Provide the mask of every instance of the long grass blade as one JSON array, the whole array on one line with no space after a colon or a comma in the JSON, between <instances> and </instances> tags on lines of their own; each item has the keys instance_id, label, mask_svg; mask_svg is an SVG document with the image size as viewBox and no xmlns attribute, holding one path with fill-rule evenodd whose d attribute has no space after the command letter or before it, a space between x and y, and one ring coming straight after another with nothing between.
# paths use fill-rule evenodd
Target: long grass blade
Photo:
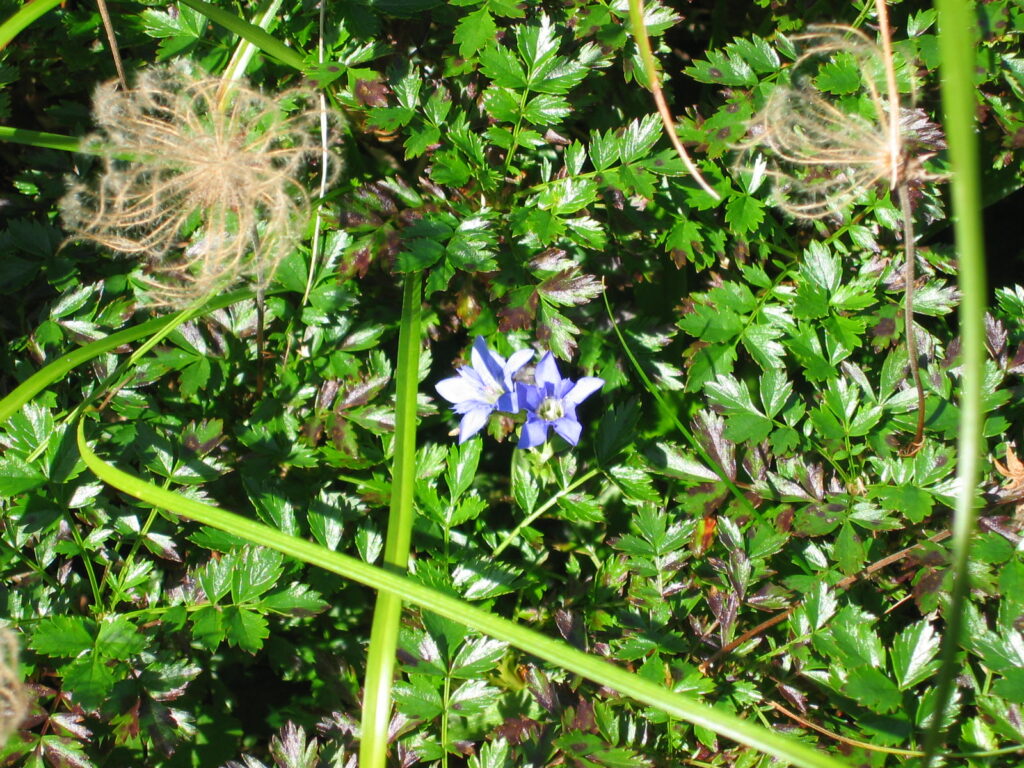
<instances>
[{"instance_id":1,"label":"long grass blade","mask_svg":"<svg viewBox=\"0 0 1024 768\"><path fill-rule=\"evenodd\" d=\"M0 51L4 48L22 31L42 16L60 4L64 0L34 0L36 1L23 4L21 8L0 25Z\"/></svg>"},{"instance_id":2,"label":"long grass blade","mask_svg":"<svg viewBox=\"0 0 1024 768\"><path fill-rule=\"evenodd\" d=\"M123 345L131 343L160 332L168 322L167 317L159 317L113 334L85 345L57 359L30 376L0 401L0 425L6 421L43 390L61 379L74 368ZM253 297L253 292L247 289L243 289L212 298L205 306L201 312L210 312Z\"/></svg>"},{"instance_id":3,"label":"long grass blade","mask_svg":"<svg viewBox=\"0 0 1024 768\"><path fill-rule=\"evenodd\" d=\"M417 392L419 364L422 275L417 271L405 275L397 370L397 390L395 440L392 469L392 488L389 519L384 548L384 564L393 571L405 571L408 564L414 515ZM367 668L364 687L360 752L360 768L383 768L386 762L388 729L392 705L392 687L402 608L402 595L381 591L377 596L367 656Z\"/></svg>"},{"instance_id":4,"label":"long grass blade","mask_svg":"<svg viewBox=\"0 0 1024 768\"><path fill-rule=\"evenodd\" d=\"M505 642L529 654L675 717L706 728L724 737L746 745L802 768L850 768L835 759L793 739L663 687L602 659L579 650L567 643L544 635L423 585L399 573L367 564L355 558L289 535L258 522L204 503L184 497L127 473L99 458L86 442L83 421L77 425L77 445L87 467L109 485L144 502L192 520L230 533L252 543L272 548L288 556L384 592Z\"/></svg>"},{"instance_id":5,"label":"long grass blade","mask_svg":"<svg viewBox=\"0 0 1024 768\"><path fill-rule=\"evenodd\" d=\"M924 768L932 762L943 733L943 715L951 697L957 654L963 627L963 607L968 595L968 567L983 450L983 430L984 413L982 403L985 351L984 321L986 289L978 149L974 126L977 98L973 81L977 34L973 5L967 0L936 0L943 109L949 160L953 171L951 183L952 207L956 248L959 258L958 280L962 297L959 309L962 369L957 477L958 491L952 527L952 587L949 602L944 610L946 629L942 641L942 664L938 677L935 710L925 742Z\"/></svg>"},{"instance_id":6,"label":"long grass blade","mask_svg":"<svg viewBox=\"0 0 1024 768\"><path fill-rule=\"evenodd\" d=\"M301 71L305 66L305 58L303 54L288 46L259 27L219 7L200 0L181 0L181 2L254 45L266 54L275 58L282 63Z\"/></svg>"}]
</instances>

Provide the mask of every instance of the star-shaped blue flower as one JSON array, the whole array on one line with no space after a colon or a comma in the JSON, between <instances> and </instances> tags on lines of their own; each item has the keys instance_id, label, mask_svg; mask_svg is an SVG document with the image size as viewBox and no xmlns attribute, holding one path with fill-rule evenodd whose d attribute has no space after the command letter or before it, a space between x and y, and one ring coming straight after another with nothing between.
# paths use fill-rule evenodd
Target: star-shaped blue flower
<instances>
[{"instance_id":1,"label":"star-shaped blue flower","mask_svg":"<svg viewBox=\"0 0 1024 768\"><path fill-rule=\"evenodd\" d=\"M522 428L518 448L530 448L543 444L548 438L550 428L572 446L577 445L582 432L582 427L576 416L576 407L584 400L603 386L605 380L595 377L584 377L576 382L562 378L553 355L549 352L542 357L535 370L535 385L519 383L518 390L520 405L527 413L527 419Z\"/></svg>"},{"instance_id":2,"label":"star-shaped blue flower","mask_svg":"<svg viewBox=\"0 0 1024 768\"><path fill-rule=\"evenodd\" d=\"M517 413L519 404L513 375L533 358L534 352L528 348L514 352L508 360L489 349L484 338L477 335L471 353L471 367L460 367L456 376L437 382L436 391L453 405L451 409L462 416L459 428L459 444L463 443L482 429L486 424L492 412Z\"/></svg>"}]
</instances>

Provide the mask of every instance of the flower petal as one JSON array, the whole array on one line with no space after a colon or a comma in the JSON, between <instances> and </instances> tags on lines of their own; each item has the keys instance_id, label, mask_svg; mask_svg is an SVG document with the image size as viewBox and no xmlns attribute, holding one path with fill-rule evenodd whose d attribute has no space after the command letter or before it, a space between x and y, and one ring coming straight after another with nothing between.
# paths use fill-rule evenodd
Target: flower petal
<instances>
[{"instance_id":1,"label":"flower petal","mask_svg":"<svg viewBox=\"0 0 1024 768\"><path fill-rule=\"evenodd\" d=\"M474 342L471 353L471 360L473 368L481 378L485 386L503 390L503 385L505 361L502 357L489 349L483 336L477 336Z\"/></svg>"},{"instance_id":2,"label":"flower petal","mask_svg":"<svg viewBox=\"0 0 1024 768\"><path fill-rule=\"evenodd\" d=\"M538 385L544 385L549 384L556 387L562 380L556 361L552 353L549 350L541 359L536 368L535 375L535 379Z\"/></svg>"},{"instance_id":3,"label":"flower petal","mask_svg":"<svg viewBox=\"0 0 1024 768\"><path fill-rule=\"evenodd\" d=\"M459 443L462 444L486 426L491 411L488 407L479 407L468 411L463 417L460 423L459 432Z\"/></svg>"},{"instance_id":4,"label":"flower petal","mask_svg":"<svg viewBox=\"0 0 1024 768\"><path fill-rule=\"evenodd\" d=\"M510 386L512 376L532 360L535 354L532 349L526 348L515 352L510 356L504 367L504 373L506 377L506 386Z\"/></svg>"},{"instance_id":5,"label":"flower petal","mask_svg":"<svg viewBox=\"0 0 1024 768\"><path fill-rule=\"evenodd\" d=\"M517 447L525 449L535 447L544 443L547 439L548 428L547 423L539 419L528 417L527 422L523 425Z\"/></svg>"},{"instance_id":6,"label":"flower petal","mask_svg":"<svg viewBox=\"0 0 1024 768\"><path fill-rule=\"evenodd\" d=\"M539 407L544 397L543 393L535 386L527 384L519 384L516 389L518 394L519 405L522 409L533 412Z\"/></svg>"},{"instance_id":7,"label":"flower petal","mask_svg":"<svg viewBox=\"0 0 1024 768\"><path fill-rule=\"evenodd\" d=\"M481 389L465 376L461 375L440 380L435 386L436 391L445 399L452 403L458 403L469 400L481 400Z\"/></svg>"},{"instance_id":8,"label":"flower petal","mask_svg":"<svg viewBox=\"0 0 1024 768\"><path fill-rule=\"evenodd\" d=\"M585 399L598 390L604 385L605 381L597 377L582 377L575 385L564 397L566 401L574 405L578 405Z\"/></svg>"},{"instance_id":9,"label":"flower petal","mask_svg":"<svg viewBox=\"0 0 1024 768\"><path fill-rule=\"evenodd\" d=\"M582 431L582 427L580 423L574 419L563 417L553 422L553 427L556 433L564 439L570 444L574 446L578 444Z\"/></svg>"}]
</instances>

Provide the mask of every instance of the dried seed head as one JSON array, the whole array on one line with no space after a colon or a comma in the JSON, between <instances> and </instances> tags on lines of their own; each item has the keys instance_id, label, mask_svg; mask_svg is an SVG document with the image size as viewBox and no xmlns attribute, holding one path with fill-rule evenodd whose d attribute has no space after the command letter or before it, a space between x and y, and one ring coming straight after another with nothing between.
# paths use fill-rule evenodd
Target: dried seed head
<instances>
[{"instance_id":1,"label":"dried seed head","mask_svg":"<svg viewBox=\"0 0 1024 768\"><path fill-rule=\"evenodd\" d=\"M791 86L779 85L773 89L764 108L754 119L748 140L744 144L741 165L757 168L757 154L765 157L765 174L775 180L776 205L797 218L814 219L840 213L879 182L891 187L902 181L913 184L926 178L919 159L909 157L906 141L911 130L921 139L920 111L903 109L884 97L888 64L881 50L859 30L839 25L811 26L806 34L794 37L801 53L791 68ZM860 79L842 101L821 91L814 82L822 66L842 61L854 67Z\"/></svg>"},{"instance_id":2,"label":"dried seed head","mask_svg":"<svg viewBox=\"0 0 1024 768\"><path fill-rule=\"evenodd\" d=\"M296 90L267 97L239 81L226 90L223 82L181 65L156 67L141 73L133 90L120 91L112 82L98 87L94 99L94 116L100 132L86 140L105 165L96 189L74 182L62 203L63 218L76 235L126 255L140 255L148 260L148 294L158 304L179 308L244 281L265 287L277 265L298 239L309 216L310 200L302 181L302 168L309 157L320 150L314 129L320 115L305 105L310 94ZM290 114L284 105L298 106Z\"/></svg>"},{"instance_id":3,"label":"dried seed head","mask_svg":"<svg viewBox=\"0 0 1024 768\"><path fill-rule=\"evenodd\" d=\"M15 635L7 629L0 629L0 747L5 744L11 733L17 729L26 716L28 709L28 698L25 687L20 677L18 669L18 657L19 651Z\"/></svg>"}]
</instances>

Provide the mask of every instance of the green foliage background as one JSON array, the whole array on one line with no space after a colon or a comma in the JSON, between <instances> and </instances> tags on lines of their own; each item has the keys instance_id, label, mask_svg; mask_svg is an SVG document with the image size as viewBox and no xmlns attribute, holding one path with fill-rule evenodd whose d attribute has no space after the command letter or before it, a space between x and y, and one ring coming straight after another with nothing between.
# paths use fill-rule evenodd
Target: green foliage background
<instances>
[{"instance_id":1,"label":"green foliage background","mask_svg":"<svg viewBox=\"0 0 1024 768\"><path fill-rule=\"evenodd\" d=\"M333 4L326 9L322 56L318 8L289 2L216 6L233 17L268 20L266 32L289 50L256 52L245 74L267 93L312 81L335 115L329 151L340 168L301 247L286 256L265 299L265 346L257 346L257 300L243 292L167 327L158 344L128 360L141 334L90 358L10 414L0 429L0 616L20 637L30 711L1 754L8 765L352 765L356 748L374 594L341 577L118 493L86 469L72 425L89 399L88 434L109 461L185 498L217 505L372 564L382 562L392 481L403 278L424 275L418 383L412 576L422 584L520 622L668 688L794 737L849 765L914 765L936 711L938 659L950 586L949 520L954 501L960 384L957 269L944 184L926 183L914 204L921 236L915 308L927 397L926 444L914 457L900 454L914 432L916 396L907 379L899 211L884 185L869 189L842 215L800 223L773 208L770 183L755 185L736 148L796 56L793 38L811 22L844 22L873 34L873 2L649 3L646 22L681 136L722 201L699 189L664 136L628 26L627 3L387 0ZM774 759L600 686L448 619L411 607L403 613L389 748L391 765L768 766ZM1000 259L990 300L984 385L985 471L951 708L945 713L940 751L948 765L1019 766L1024 735L1024 569L1018 441L1024 348L1024 295L1009 216L990 221L990 248ZM145 267L69 237L56 210L68 176L91 177L95 159L38 145L1 143L0 394L75 350L150 319L140 278ZM603 377L606 387L580 410L586 428L579 448L542 454L514 451L514 423L496 418L484 437L457 447L448 433L455 423L432 387L465 359L476 334L504 355L527 345L556 353L564 370ZM91 5L71 3L42 15L0 52L0 125L74 137L89 134L92 89L115 74L99 14ZM981 37L974 63L984 198L994 212L1019 208L1024 117L1024 7L997 0L974 8ZM241 39L191 3L112 5L113 26L129 72L183 56L219 76ZM892 3L899 81L915 90L921 120L939 122L937 14L927 2ZM838 55L820 71L814 87L870 119L855 62ZM950 168L942 151L927 162L937 178Z\"/></svg>"}]
</instances>

